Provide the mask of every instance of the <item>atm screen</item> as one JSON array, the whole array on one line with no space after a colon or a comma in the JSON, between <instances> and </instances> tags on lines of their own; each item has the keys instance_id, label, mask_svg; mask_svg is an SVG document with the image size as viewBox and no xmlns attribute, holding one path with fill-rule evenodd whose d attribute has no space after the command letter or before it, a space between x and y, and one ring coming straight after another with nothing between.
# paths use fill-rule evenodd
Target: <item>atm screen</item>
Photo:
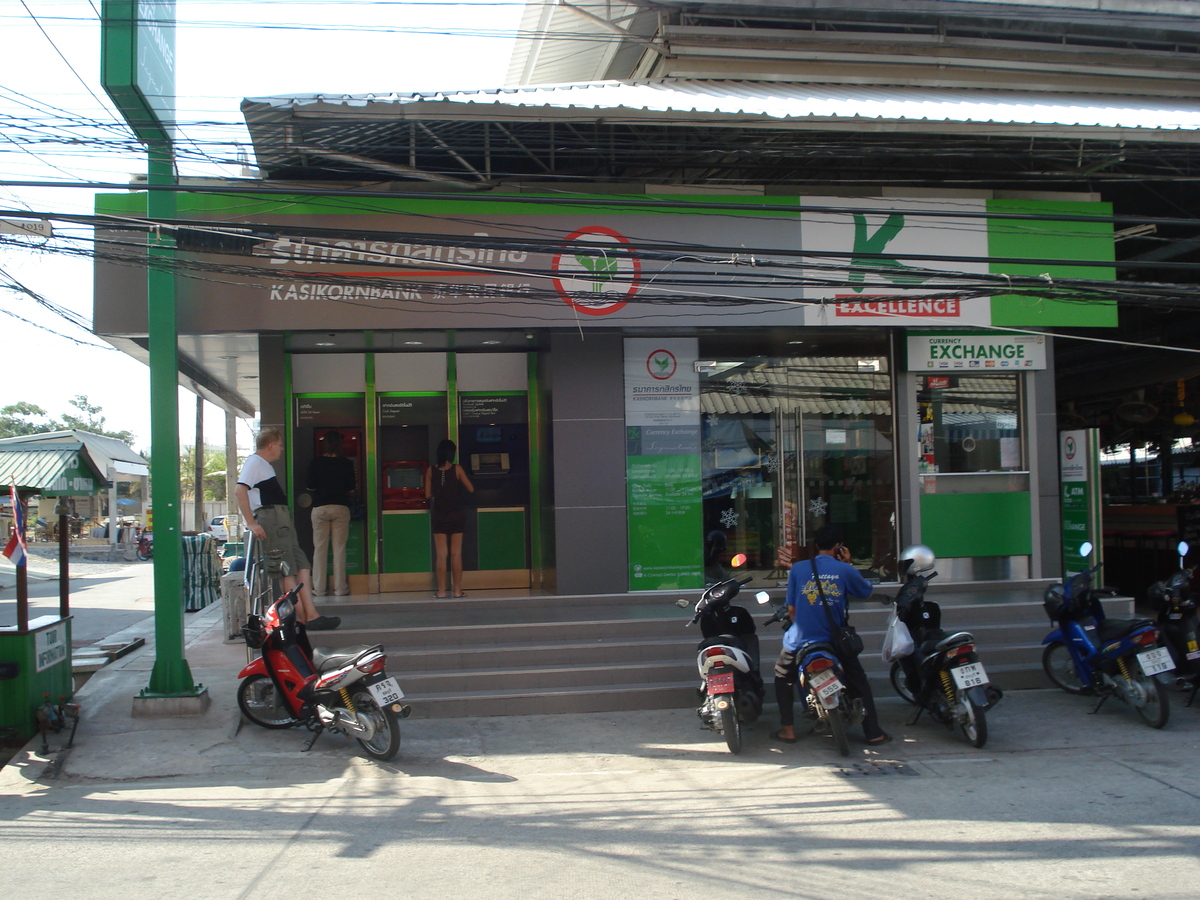
<instances>
[{"instance_id":1,"label":"atm screen","mask_svg":"<svg viewBox=\"0 0 1200 900\"><path fill-rule=\"evenodd\" d=\"M501 441L502 437L502 428L494 426L476 427L475 436L476 443L496 443Z\"/></svg>"},{"instance_id":2,"label":"atm screen","mask_svg":"<svg viewBox=\"0 0 1200 900\"><path fill-rule=\"evenodd\" d=\"M395 468L386 470L386 489L423 489L423 476L420 470L413 468Z\"/></svg>"}]
</instances>

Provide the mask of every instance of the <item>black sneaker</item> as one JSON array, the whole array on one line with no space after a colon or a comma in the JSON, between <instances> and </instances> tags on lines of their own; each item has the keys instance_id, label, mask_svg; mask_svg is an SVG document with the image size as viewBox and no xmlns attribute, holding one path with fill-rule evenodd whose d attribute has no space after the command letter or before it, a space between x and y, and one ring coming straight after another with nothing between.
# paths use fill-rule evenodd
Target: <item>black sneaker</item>
<instances>
[{"instance_id":1,"label":"black sneaker","mask_svg":"<svg viewBox=\"0 0 1200 900\"><path fill-rule=\"evenodd\" d=\"M305 623L306 630L315 631L333 630L339 627L341 623L340 617L335 617L321 615L316 618Z\"/></svg>"}]
</instances>

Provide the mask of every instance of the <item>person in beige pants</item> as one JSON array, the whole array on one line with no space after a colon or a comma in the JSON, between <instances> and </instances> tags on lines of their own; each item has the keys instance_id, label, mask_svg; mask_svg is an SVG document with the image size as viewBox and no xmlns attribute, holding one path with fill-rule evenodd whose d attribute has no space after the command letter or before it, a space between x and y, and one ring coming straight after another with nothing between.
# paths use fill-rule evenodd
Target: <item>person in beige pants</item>
<instances>
[{"instance_id":1,"label":"person in beige pants","mask_svg":"<svg viewBox=\"0 0 1200 900\"><path fill-rule=\"evenodd\" d=\"M350 593L346 570L346 548L351 517L349 504L356 491L356 481L353 463L342 455L343 437L338 431L329 431L322 439L322 454L314 459L308 469L306 488L313 496L311 515L314 547L312 574L314 596L326 595L331 580L334 594L342 597ZM332 579L327 578L327 561L331 544L333 550Z\"/></svg>"}]
</instances>

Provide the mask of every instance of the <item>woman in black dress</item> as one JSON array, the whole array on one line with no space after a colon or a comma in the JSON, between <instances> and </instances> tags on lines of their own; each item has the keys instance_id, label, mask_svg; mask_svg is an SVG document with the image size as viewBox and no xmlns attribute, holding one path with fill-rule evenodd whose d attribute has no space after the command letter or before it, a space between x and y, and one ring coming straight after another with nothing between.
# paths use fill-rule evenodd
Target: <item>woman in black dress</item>
<instances>
[{"instance_id":1,"label":"woman in black dress","mask_svg":"<svg viewBox=\"0 0 1200 900\"><path fill-rule=\"evenodd\" d=\"M454 463L457 446L448 438L438 444L436 464L425 472L425 497L432 500L432 528L435 546L437 591L435 597L446 598L447 557L449 557L452 574L453 597L460 598L466 596L462 589L462 540L465 527L465 515L463 503L463 490L474 492L474 486L461 466Z\"/></svg>"}]
</instances>

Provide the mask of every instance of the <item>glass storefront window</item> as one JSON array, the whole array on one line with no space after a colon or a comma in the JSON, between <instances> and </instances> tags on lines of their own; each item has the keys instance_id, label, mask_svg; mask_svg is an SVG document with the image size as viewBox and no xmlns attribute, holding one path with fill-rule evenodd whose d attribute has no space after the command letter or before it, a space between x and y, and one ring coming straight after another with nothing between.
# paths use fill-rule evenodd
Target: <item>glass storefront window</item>
<instances>
[{"instance_id":1,"label":"glass storefront window","mask_svg":"<svg viewBox=\"0 0 1200 900\"><path fill-rule=\"evenodd\" d=\"M919 469L922 474L953 474L1015 472L1024 472L1019 373L982 375L926 375L919 378L917 386L917 405L919 422Z\"/></svg>"},{"instance_id":2,"label":"glass storefront window","mask_svg":"<svg viewBox=\"0 0 1200 900\"><path fill-rule=\"evenodd\" d=\"M713 581L726 575L728 559L735 553L746 553L750 570L760 581L784 580L792 563L808 557L812 533L826 522L842 526L856 565L869 577L894 580L896 551L895 473L891 369L886 336L832 334L815 336L774 356L745 356L720 338L701 339L701 444L706 578Z\"/></svg>"}]
</instances>

